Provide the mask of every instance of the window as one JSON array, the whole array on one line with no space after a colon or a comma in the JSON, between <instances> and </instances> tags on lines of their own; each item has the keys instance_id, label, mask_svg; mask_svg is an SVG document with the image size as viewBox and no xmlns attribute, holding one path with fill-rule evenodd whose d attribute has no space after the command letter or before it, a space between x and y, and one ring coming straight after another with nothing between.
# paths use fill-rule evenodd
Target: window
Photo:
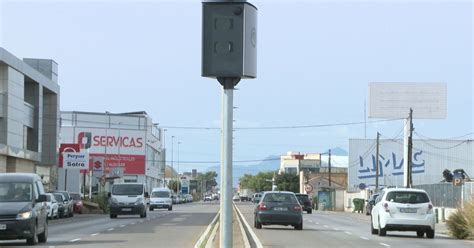
<instances>
[{"instance_id":1,"label":"window","mask_svg":"<svg viewBox=\"0 0 474 248\"><path fill-rule=\"evenodd\" d=\"M33 192L31 183L3 182L1 183L0 184L0 202L26 202L31 201ZM36 186L35 189L36 191Z\"/></svg>"},{"instance_id":2,"label":"window","mask_svg":"<svg viewBox=\"0 0 474 248\"><path fill-rule=\"evenodd\" d=\"M427 194L426 194L422 192L400 192L394 191L396 192L389 192L387 195L386 200L392 202L408 204L412 204L427 203L429 202L429 198L428 198Z\"/></svg>"},{"instance_id":3,"label":"window","mask_svg":"<svg viewBox=\"0 0 474 248\"><path fill-rule=\"evenodd\" d=\"M297 201L294 195L285 193L268 193L270 194L266 194L264 198L264 202L275 202L292 203L297 203Z\"/></svg>"}]
</instances>

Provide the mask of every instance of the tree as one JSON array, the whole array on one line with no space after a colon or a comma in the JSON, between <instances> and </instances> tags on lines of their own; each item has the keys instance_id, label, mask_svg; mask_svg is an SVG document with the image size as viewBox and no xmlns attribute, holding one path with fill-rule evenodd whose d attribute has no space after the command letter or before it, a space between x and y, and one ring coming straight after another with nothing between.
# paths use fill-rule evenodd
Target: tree
<instances>
[{"instance_id":1,"label":"tree","mask_svg":"<svg viewBox=\"0 0 474 248\"><path fill-rule=\"evenodd\" d=\"M170 188L173 192L177 193L177 183L179 183L179 188L181 188L181 183L175 179L171 180L168 183L168 188Z\"/></svg>"},{"instance_id":2,"label":"tree","mask_svg":"<svg viewBox=\"0 0 474 248\"><path fill-rule=\"evenodd\" d=\"M256 191L254 192L266 191L270 191L272 186L271 180L272 180L274 172L261 172L256 175L245 174L244 176L239 179L241 189L250 189Z\"/></svg>"},{"instance_id":3,"label":"tree","mask_svg":"<svg viewBox=\"0 0 474 248\"><path fill-rule=\"evenodd\" d=\"M298 175L294 174L284 173L285 174L277 175L276 178L276 184L278 188L278 190L285 191L290 191L295 193L299 193L299 179Z\"/></svg>"},{"instance_id":4,"label":"tree","mask_svg":"<svg viewBox=\"0 0 474 248\"><path fill-rule=\"evenodd\" d=\"M217 173L214 171L210 171L203 174L202 173L198 174L197 179L198 183L198 187L202 187L202 192L206 192L211 190L213 186L214 187L217 186L217 180L216 182Z\"/></svg>"}]
</instances>

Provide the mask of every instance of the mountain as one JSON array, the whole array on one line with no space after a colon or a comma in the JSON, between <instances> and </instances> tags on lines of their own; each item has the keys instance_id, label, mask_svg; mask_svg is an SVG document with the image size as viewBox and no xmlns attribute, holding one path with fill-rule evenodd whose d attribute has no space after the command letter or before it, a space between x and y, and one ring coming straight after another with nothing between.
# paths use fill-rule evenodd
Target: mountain
<instances>
[{"instance_id":1,"label":"mountain","mask_svg":"<svg viewBox=\"0 0 474 248\"><path fill-rule=\"evenodd\" d=\"M255 175L261 172L274 171L279 170L280 166L280 156L275 155L271 155L264 159L260 163L243 166L245 165L233 165L233 178L234 186L235 188L238 184L240 176L241 178L244 174L248 174ZM213 166L206 169L206 171L216 171L218 175L217 180L218 184L220 184L220 166Z\"/></svg>"},{"instance_id":2,"label":"mountain","mask_svg":"<svg viewBox=\"0 0 474 248\"><path fill-rule=\"evenodd\" d=\"M348 156L348 152L342 148L338 147L336 147L331 149L331 155L338 156ZM328 151L330 150L326 151L326 153L330 152Z\"/></svg>"}]
</instances>

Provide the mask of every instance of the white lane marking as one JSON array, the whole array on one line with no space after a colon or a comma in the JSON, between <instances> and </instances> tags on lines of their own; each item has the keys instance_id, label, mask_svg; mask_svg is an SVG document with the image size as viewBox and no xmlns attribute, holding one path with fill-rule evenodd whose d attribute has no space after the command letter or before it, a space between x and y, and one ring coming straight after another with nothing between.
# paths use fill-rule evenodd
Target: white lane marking
<instances>
[{"instance_id":1,"label":"white lane marking","mask_svg":"<svg viewBox=\"0 0 474 248\"><path fill-rule=\"evenodd\" d=\"M126 226L127 225L120 225L120 228L122 228Z\"/></svg>"},{"instance_id":2,"label":"white lane marking","mask_svg":"<svg viewBox=\"0 0 474 248\"><path fill-rule=\"evenodd\" d=\"M317 225L319 225L319 222L316 222Z\"/></svg>"},{"instance_id":3,"label":"white lane marking","mask_svg":"<svg viewBox=\"0 0 474 248\"><path fill-rule=\"evenodd\" d=\"M142 223L145 221L141 220L138 222Z\"/></svg>"},{"instance_id":4,"label":"white lane marking","mask_svg":"<svg viewBox=\"0 0 474 248\"><path fill-rule=\"evenodd\" d=\"M369 238L362 236L359 237L364 240L369 240Z\"/></svg>"},{"instance_id":5,"label":"white lane marking","mask_svg":"<svg viewBox=\"0 0 474 248\"><path fill-rule=\"evenodd\" d=\"M70 242L75 242L81 240L81 238L77 238L75 239L68 241Z\"/></svg>"},{"instance_id":6,"label":"white lane marking","mask_svg":"<svg viewBox=\"0 0 474 248\"><path fill-rule=\"evenodd\" d=\"M134 222L132 223L129 224L131 225L135 225L137 223Z\"/></svg>"},{"instance_id":7,"label":"white lane marking","mask_svg":"<svg viewBox=\"0 0 474 248\"><path fill-rule=\"evenodd\" d=\"M99 234L101 233L96 233L89 235L93 237L94 236L100 235Z\"/></svg>"},{"instance_id":8,"label":"white lane marking","mask_svg":"<svg viewBox=\"0 0 474 248\"><path fill-rule=\"evenodd\" d=\"M328 225L324 225L325 228L329 228L329 226Z\"/></svg>"},{"instance_id":9,"label":"white lane marking","mask_svg":"<svg viewBox=\"0 0 474 248\"><path fill-rule=\"evenodd\" d=\"M110 228L106 231L113 231L114 229L115 228Z\"/></svg>"},{"instance_id":10,"label":"white lane marking","mask_svg":"<svg viewBox=\"0 0 474 248\"><path fill-rule=\"evenodd\" d=\"M380 243L380 245L382 245L386 247L390 247L390 245L384 243Z\"/></svg>"},{"instance_id":11,"label":"white lane marking","mask_svg":"<svg viewBox=\"0 0 474 248\"><path fill-rule=\"evenodd\" d=\"M332 228L336 231L340 230L337 228L336 228Z\"/></svg>"},{"instance_id":12,"label":"white lane marking","mask_svg":"<svg viewBox=\"0 0 474 248\"><path fill-rule=\"evenodd\" d=\"M345 233L349 235L352 235L352 233L347 231Z\"/></svg>"},{"instance_id":13,"label":"white lane marking","mask_svg":"<svg viewBox=\"0 0 474 248\"><path fill-rule=\"evenodd\" d=\"M313 220L308 220L309 222L313 222Z\"/></svg>"},{"instance_id":14,"label":"white lane marking","mask_svg":"<svg viewBox=\"0 0 474 248\"><path fill-rule=\"evenodd\" d=\"M436 234L437 236L446 237L451 237L449 235L441 234Z\"/></svg>"}]
</instances>

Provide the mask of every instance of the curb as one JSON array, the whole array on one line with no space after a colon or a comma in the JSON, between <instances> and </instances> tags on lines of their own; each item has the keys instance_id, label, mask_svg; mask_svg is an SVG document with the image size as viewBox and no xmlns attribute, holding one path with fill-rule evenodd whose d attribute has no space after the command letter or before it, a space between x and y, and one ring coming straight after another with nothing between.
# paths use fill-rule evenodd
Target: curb
<instances>
[{"instance_id":1,"label":"curb","mask_svg":"<svg viewBox=\"0 0 474 248\"><path fill-rule=\"evenodd\" d=\"M217 221L220 214L220 211L219 211L211 222L206 229L201 235L199 239L194 246L194 248L200 248L206 240L206 239L209 235L210 231L211 233L212 228Z\"/></svg>"},{"instance_id":2,"label":"curb","mask_svg":"<svg viewBox=\"0 0 474 248\"><path fill-rule=\"evenodd\" d=\"M238 215L236 208L237 208L234 204L234 210L237 216L236 217L237 220L239 225L240 231L241 231L244 244L244 247L247 248L251 248L250 242L247 236L247 234L244 228L241 220L239 214Z\"/></svg>"},{"instance_id":3,"label":"curb","mask_svg":"<svg viewBox=\"0 0 474 248\"><path fill-rule=\"evenodd\" d=\"M236 205L237 204L233 203L234 207L238 214L238 219L240 219L243 223L245 225L243 225L245 233L244 237L247 237L247 239L249 242L249 244L252 240L255 245L256 248L263 248L263 246L255 233L243 216L243 215Z\"/></svg>"}]
</instances>

